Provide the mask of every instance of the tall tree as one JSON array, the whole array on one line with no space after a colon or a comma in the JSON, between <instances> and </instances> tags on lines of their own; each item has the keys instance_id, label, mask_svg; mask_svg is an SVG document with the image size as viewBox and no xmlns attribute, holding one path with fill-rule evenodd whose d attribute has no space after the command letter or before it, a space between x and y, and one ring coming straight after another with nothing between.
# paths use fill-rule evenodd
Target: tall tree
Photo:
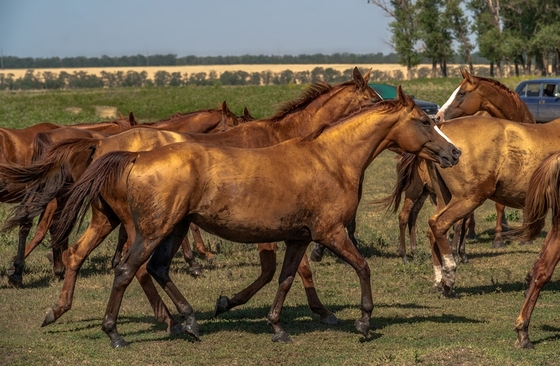
<instances>
[{"instance_id":1,"label":"tall tree","mask_svg":"<svg viewBox=\"0 0 560 366\"><path fill-rule=\"evenodd\" d=\"M474 70L471 52L474 48L470 41L469 34L470 36L470 22L463 9L460 0L446 0L445 2L446 8L444 16L451 21L451 29L455 39L458 44L458 53L462 58L464 62L468 63L470 73L474 75Z\"/></svg>"},{"instance_id":2,"label":"tall tree","mask_svg":"<svg viewBox=\"0 0 560 366\"><path fill-rule=\"evenodd\" d=\"M418 8L413 0L391 0L388 2L384 0L368 0L368 2L380 8L389 16L393 18L389 25L392 32L391 45L398 55L398 62L407 68L407 80L412 79L412 68L418 65L421 60L421 53L416 47L420 38L416 20L416 16L418 12Z\"/></svg>"},{"instance_id":3,"label":"tall tree","mask_svg":"<svg viewBox=\"0 0 560 366\"><path fill-rule=\"evenodd\" d=\"M447 62L453 58L454 54L452 47L452 43L453 39L450 31L451 23L448 18L444 16L443 10L444 0L419 0L417 4L419 9L417 17L417 23L419 36L424 45L423 52L423 56L430 59L432 63L432 77L436 77L437 66L439 65L442 77L447 77Z\"/></svg>"}]
</instances>

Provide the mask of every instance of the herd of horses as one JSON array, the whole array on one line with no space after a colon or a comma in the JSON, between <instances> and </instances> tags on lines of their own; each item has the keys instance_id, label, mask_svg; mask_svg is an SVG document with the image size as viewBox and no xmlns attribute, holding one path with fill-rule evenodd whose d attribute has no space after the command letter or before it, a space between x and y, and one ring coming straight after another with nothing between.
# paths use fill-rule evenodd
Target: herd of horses
<instances>
[{"instance_id":1,"label":"herd of horses","mask_svg":"<svg viewBox=\"0 0 560 366\"><path fill-rule=\"evenodd\" d=\"M395 189L384 203L397 211L404 195L404 204L399 215L400 233L399 252L406 263L405 232L408 225L412 250L416 249L416 217L428 196L437 207L428 224L434 271L434 286L445 296L452 297L457 260L467 261L464 246L467 226L474 210L488 199L496 202L497 218L495 246L503 245L502 222L504 207L524 208L524 224L513 233L526 241L538 236L550 208L554 221L538 258L526 279L529 288L516 324L518 348L533 348L528 335L529 320L541 288L548 282L560 257L558 226L560 222L560 154L555 147L560 139L560 120L537 125L519 96L494 79L477 77L463 70L463 80L434 119L427 115L398 87L396 100L383 100L368 84L369 76L355 68L352 80L334 86L323 82L312 83L299 98L284 104L273 116L257 120L245 109L243 116L233 114L224 101L217 109L195 111L152 123L137 124L132 113L115 121L96 124L65 126L44 123L24 129L0 129L0 200L15 204L3 229L19 228L18 249L8 276L11 286L22 287L24 260L50 231L54 273L64 281L57 304L46 313L42 326L52 324L71 308L78 273L87 256L118 226L119 239L112 261L114 280L102 325L114 348L129 344L117 331L117 319L124 292L134 277L140 282L158 320L166 323L170 333L184 332L197 340L201 338L194 310L169 276L170 263L180 247L194 274L200 273L187 236L189 230L194 234L198 252L206 253L198 228L238 243L257 243L262 272L253 283L230 298L222 295L216 302L215 316L245 303L275 275L277 241L285 241L286 248L277 291L266 319L273 329L273 341L290 342L290 337L280 324L281 309L297 272L302 279L310 308L326 324L337 324L338 318L322 304L315 289L306 250L311 242L317 243L311 258L318 261L326 247L356 270L361 288L361 316L354 324L359 333L368 337L373 306L369 266L355 244L356 215L366 168L386 148L400 154ZM69 235L89 211L92 216L87 228L74 245L69 245ZM152 279L167 293L185 323L178 323L158 293ZM31 242L26 242L33 222L38 216L38 225ZM446 234L455 225L452 246Z\"/></svg>"}]
</instances>

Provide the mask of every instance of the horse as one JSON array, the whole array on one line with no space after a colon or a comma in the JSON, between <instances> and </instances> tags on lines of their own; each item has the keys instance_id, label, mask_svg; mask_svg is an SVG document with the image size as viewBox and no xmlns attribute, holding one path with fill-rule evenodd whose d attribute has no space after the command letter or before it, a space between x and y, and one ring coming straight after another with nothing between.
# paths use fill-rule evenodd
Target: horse
<instances>
[{"instance_id":1,"label":"horse","mask_svg":"<svg viewBox=\"0 0 560 366\"><path fill-rule=\"evenodd\" d=\"M42 184L44 178L52 178L51 172L53 169L62 174L67 171L56 168L63 162L69 161L74 154L89 150L91 155L86 161L95 160L108 152L118 150L150 150L157 146L179 141L193 141L216 144L223 146L256 147L268 146L298 136L305 135L322 125L325 119L343 115L380 100L378 94L366 84L370 73L363 76L356 67L352 81L333 86L325 83L312 84L299 99L287 103L272 117L240 126L220 134L180 134L167 131L158 131L151 129L132 129L122 134L99 140L68 142L63 145L53 148L40 164L23 169L0 169L1 174L14 179L18 178L28 182L35 179L35 184ZM247 288L235 295L232 299L222 296L217 300L216 315L246 302L261 288L272 279L276 265L276 243L266 243L258 246L262 272L258 279ZM70 308L76 272L89 252L102 242L104 237L96 237L91 243L87 252L76 252L70 247L67 262L71 262L73 266L68 266L59 303L45 318L44 325L50 324ZM322 305L318 298L314 288L308 263L305 257L298 271L303 280L311 310L319 315L322 322L330 324L338 322L335 316ZM53 199L52 195L48 195L36 204L39 208ZM57 186L48 189L56 196L61 196ZM85 167L76 169L71 167L68 171L81 173ZM55 178L54 182L64 182L67 178ZM145 269L143 273L137 274L137 278L145 275ZM78 179L80 175L75 175L72 180ZM120 259L120 254L114 255Z\"/></svg>"},{"instance_id":2,"label":"horse","mask_svg":"<svg viewBox=\"0 0 560 366\"><path fill-rule=\"evenodd\" d=\"M525 281L528 286L520 312L515 322L515 329L517 333L515 348L535 348L529 338L528 329L531 315L538 299L541 290L550 280L554 270L560 259L560 154L558 151L551 154L543 160L533 173L530 179L525 201L525 206L523 212L523 223L521 227L514 230L512 235L517 236L524 240L531 240L538 236L545 224L545 220L549 211L552 211L552 225L545 238L541 250L527 276Z\"/></svg>"},{"instance_id":3,"label":"horse","mask_svg":"<svg viewBox=\"0 0 560 366\"><path fill-rule=\"evenodd\" d=\"M234 127L252 118L245 107L243 117L237 117L230 112L226 102L218 103L218 109L207 109L184 113L178 113L166 119L157 121L138 124L131 112L129 116L130 125L126 128L141 127L148 127L158 129L174 129L181 132L202 133L211 133L220 132L226 129ZM34 236L26 247L25 242L33 222L26 218L20 213L20 220L8 220L3 229L8 230L17 225L20 229L18 252L14 260L13 266L8 270L8 279L11 286L22 287L23 269L25 259L44 238L56 213L56 201L52 201L40 215L38 226ZM87 129L71 126L37 133L27 153L32 156L31 160L35 161L51 146L62 141L91 138L101 139L115 133L123 131L122 127L118 129L114 127L115 123L113 122L107 125L107 123L87 125ZM53 247L53 265L54 273L61 279L64 275L64 267L60 259L60 253L67 248L67 243ZM26 186L10 185L12 195L23 195L23 201L34 194L34 190L28 190ZM198 231L192 230L197 244L202 240ZM80 153L82 158L89 159L88 151ZM206 256L211 259L214 254L207 252ZM193 258L193 263L197 262Z\"/></svg>"},{"instance_id":4,"label":"horse","mask_svg":"<svg viewBox=\"0 0 560 366\"><path fill-rule=\"evenodd\" d=\"M463 80L436 114L436 119L440 124L455 118L474 115L485 115L524 123L535 124L535 120L525 104L516 93L503 84L494 79L476 76L471 74L465 69L461 69ZM416 219L427 197L431 196L434 202L434 192L430 184L425 163L420 163L410 186L404 190L405 196L399 216L399 247L398 252L405 264L408 260L406 253L405 233L407 226L410 240L410 246L413 253L416 249ZM454 232L452 243L452 249L455 257L464 263L468 261L465 251L465 235L469 238L475 237L474 230L475 216L471 213L468 217L468 235L465 229L467 221L461 219L458 224L454 226ZM496 203L496 209L497 215L493 248L499 248L505 245L502 235L505 218L503 205Z\"/></svg>"},{"instance_id":5,"label":"horse","mask_svg":"<svg viewBox=\"0 0 560 366\"><path fill-rule=\"evenodd\" d=\"M432 186L437 196L436 212L429 220L429 233L435 277L434 285L446 296L454 296L453 287L456 275L456 264L446 237L447 231L454 223L468 215L488 199L507 206L517 208L523 208L530 177L541 161L550 153L557 150L560 139L560 118L545 124L528 124L484 116L459 117L439 126L443 132L450 137L463 152L460 163L450 169L442 170L427 162ZM397 178L405 182L410 180L409 169L401 169L402 175ZM403 193L401 187L407 184L403 183L396 186L391 196L393 198ZM418 164L420 159L410 159L412 164ZM477 131L477 136L473 135L471 131Z\"/></svg>"},{"instance_id":6,"label":"horse","mask_svg":"<svg viewBox=\"0 0 560 366\"><path fill-rule=\"evenodd\" d=\"M177 289L169 277L169 265L191 221L209 232L231 241L243 243L286 241L286 251L277 293L267 318L273 330L273 341L289 342L290 338L280 325L281 308L309 242L315 241L323 244L354 268L360 280L362 317L356 321L356 328L364 337L368 336L373 306L369 265L350 240L345 228L355 216L360 197L358 193L364 170L385 148L399 148L439 163L443 168L457 164L461 153L399 86L397 99L373 104L303 138L295 138L266 148L250 149L187 142L167 145L150 151L136 152L110 152L93 162L71 189L56 232L63 235L83 214L82 205L105 205L111 214L99 219L97 228L109 231L121 221L133 243L115 269L115 277L102 328L110 338L112 347L121 347L129 345L116 329L118 313L124 292L138 269L150 258L146 268L170 296L175 295ZM193 309L183 296L184 307L181 314L186 320L183 330L199 341L200 336ZM71 248L79 251L83 240ZM81 238L88 238L88 229Z\"/></svg>"},{"instance_id":7,"label":"horse","mask_svg":"<svg viewBox=\"0 0 560 366\"><path fill-rule=\"evenodd\" d=\"M0 128L0 163L8 164L27 165L33 161L34 157L33 148L35 139L42 134L52 134L70 129L82 133L88 133L92 136L100 136L125 130L137 124L131 113L128 120L121 115L120 119L95 123L86 123L67 125L61 125L50 123L40 123L33 126L21 129ZM19 223L18 242L18 247L14 262L14 266L8 270L8 283L14 287L21 287L24 262L24 252L26 240L32 225L31 221L27 220ZM17 203L21 198L21 187L7 185L5 180L0 180L0 202L9 203ZM60 260L60 251L56 250L53 254L54 271L57 276L63 276L64 268Z\"/></svg>"}]
</instances>

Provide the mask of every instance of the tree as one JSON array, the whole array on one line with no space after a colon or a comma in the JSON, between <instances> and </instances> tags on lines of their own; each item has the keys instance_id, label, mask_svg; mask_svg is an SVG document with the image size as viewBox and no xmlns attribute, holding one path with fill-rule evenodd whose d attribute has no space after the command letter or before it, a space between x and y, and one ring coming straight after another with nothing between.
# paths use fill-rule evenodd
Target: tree
<instances>
[{"instance_id":1,"label":"tree","mask_svg":"<svg viewBox=\"0 0 560 366\"><path fill-rule=\"evenodd\" d=\"M474 73L473 63L471 53L474 48L470 41L469 37L470 31L469 32L470 23L463 10L460 0L445 0L446 6L445 17L451 20L451 30L455 39L458 43L458 53L462 58L464 62L468 63L470 74Z\"/></svg>"},{"instance_id":2,"label":"tree","mask_svg":"<svg viewBox=\"0 0 560 366\"><path fill-rule=\"evenodd\" d=\"M392 32L391 45L398 55L398 63L406 67L407 71L407 80L412 79L412 68L418 65L421 60L420 52L415 48L419 39L419 33L415 19L418 9L412 0L390 0L388 4L386 0L368 0L368 3L372 3L381 9L393 19L389 26Z\"/></svg>"},{"instance_id":3,"label":"tree","mask_svg":"<svg viewBox=\"0 0 560 366\"><path fill-rule=\"evenodd\" d=\"M447 61L452 59L454 54L452 47L452 37L450 29L451 23L443 14L442 10L443 6L443 0L419 0L417 4L419 9L417 17L417 24L419 37L424 42L423 56L432 61L432 77L436 77L437 65L439 64L442 76L447 78Z\"/></svg>"}]
</instances>

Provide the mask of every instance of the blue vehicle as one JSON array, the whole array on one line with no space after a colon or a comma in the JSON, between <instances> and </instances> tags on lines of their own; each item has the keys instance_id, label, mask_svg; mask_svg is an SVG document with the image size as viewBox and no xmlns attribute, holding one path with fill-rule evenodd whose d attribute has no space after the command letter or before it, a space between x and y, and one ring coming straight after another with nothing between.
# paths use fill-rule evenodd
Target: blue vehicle
<instances>
[{"instance_id":1,"label":"blue vehicle","mask_svg":"<svg viewBox=\"0 0 560 366\"><path fill-rule=\"evenodd\" d=\"M369 86L373 89L385 100L392 99L396 99L397 93L397 87L392 85L386 84L374 83L370 83ZM410 95L418 106L433 119L439 110L440 106L435 103L423 100L415 99L413 95Z\"/></svg>"},{"instance_id":2,"label":"blue vehicle","mask_svg":"<svg viewBox=\"0 0 560 366\"><path fill-rule=\"evenodd\" d=\"M560 118L560 79L556 78L548 78L544 79L535 79L523 81L518 85L515 91L525 103L537 122L548 122L555 119Z\"/></svg>"}]
</instances>

